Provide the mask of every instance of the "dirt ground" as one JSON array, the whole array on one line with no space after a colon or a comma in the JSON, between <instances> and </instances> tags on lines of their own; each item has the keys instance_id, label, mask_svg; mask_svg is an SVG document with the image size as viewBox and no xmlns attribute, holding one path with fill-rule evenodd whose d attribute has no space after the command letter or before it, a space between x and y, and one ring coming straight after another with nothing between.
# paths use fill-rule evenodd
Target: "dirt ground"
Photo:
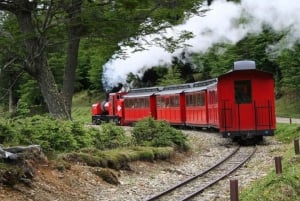
<instances>
[{"instance_id":1,"label":"dirt ground","mask_svg":"<svg viewBox=\"0 0 300 201\"><path fill-rule=\"evenodd\" d=\"M36 201L81 201L79 200L90 201L95 200L95 197L103 191L107 191L110 189L115 189L119 187L117 186L106 182L93 172L104 168L86 166L81 164L72 164L70 169L66 169L61 171L53 166L55 166L51 161L46 164L36 164L36 173L31 186L19 183L13 187L9 187L0 185L0 201L25 201L29 200ZM166 161L161 161L153 163L151 162L146 162L137 161L131 162L130 166L134 169L137 167L142 167L137 171L151 171L151 169L155 170L160 164L171 165ZM172 164L181 162L180 161L188 155L182 154L176 154L172 160ZM118 177L120 177L121 171L117 171L109 169L114 174ZM134 171L122 171L122 173L128 175L133 174Z\"/></svg>"},{"instance_id":2,"label":"dirt ground","mask_svg":"<svg viewBox=\"0 0 300 201\"><path fill-rule=\"evenodd\" d=\"M10 187L0 186L0 200L5 201L15 201L36 200L51 201L58 200L56 201L62 200L66 201L70 200L92 200L91 193L94 193L101 188L107 188L112 184L108 184L99 177L93 173L93 168L87 166L77 165L72 165L71 170L61 171L54 169L50 164L46 165L44 164L38 166L37 172L31 187L29 187L23 184L17 184L12 188Z\"/></svg>"}]
</instances>

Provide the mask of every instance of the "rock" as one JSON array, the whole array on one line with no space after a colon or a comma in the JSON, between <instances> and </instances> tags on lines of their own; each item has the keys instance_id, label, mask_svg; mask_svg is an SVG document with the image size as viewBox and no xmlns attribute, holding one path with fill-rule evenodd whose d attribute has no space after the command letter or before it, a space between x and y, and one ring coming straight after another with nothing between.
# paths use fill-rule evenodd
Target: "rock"
<instances>
[{"instance_id":1,"label":"rock","mask_svg":"<svg viewBox=\"0 0 300 201\"><path fill-rule=\"evenodd\" d=\"M6 148L0 147L0 157L3 167L0 172L0 183L7 184L5 185L13 186L18 183L23 183L27 185L27 186L31 186L31 180L35 175L36 169L39 164L47 162L47 159L41 149L40 145L31 145L27 146L18 146Z\"/></svg>"}]
</instances>

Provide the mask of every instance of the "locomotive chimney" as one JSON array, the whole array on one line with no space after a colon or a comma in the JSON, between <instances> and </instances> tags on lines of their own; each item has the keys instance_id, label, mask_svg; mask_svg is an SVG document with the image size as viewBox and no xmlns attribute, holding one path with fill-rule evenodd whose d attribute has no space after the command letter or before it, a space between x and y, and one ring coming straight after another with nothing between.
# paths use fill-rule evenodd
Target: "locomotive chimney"
<instances>
[{"instance_id":1,"label":"locomotive chimney","mask_svg":"<svg viewBox=\"0 0 300 201\"><path fill-rule=\"evenodd\" d=\"M108 102L109 98L109 92L110 94L109 90L106 90L105 95L105 101Z\"/></svg>"},{"instance_id":2,"label":"locomotive chimney","mask_svg":"<svg viewBox=\"0 0 300 201\"><path fill-rule=\"evenodd\" d=\"M244 60L242 61L238 61L234 62L234 66L233 70L245 70L256 69L256 66L255 61L248 60Z\"/></svg>"}]
</instances>

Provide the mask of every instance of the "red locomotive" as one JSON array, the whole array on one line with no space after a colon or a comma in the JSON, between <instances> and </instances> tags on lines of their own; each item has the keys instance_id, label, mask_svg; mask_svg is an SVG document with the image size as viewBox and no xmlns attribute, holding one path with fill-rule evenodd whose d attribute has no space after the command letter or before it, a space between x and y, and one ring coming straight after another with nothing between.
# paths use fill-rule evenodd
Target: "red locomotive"
<instances>
[{"instance_id":1,"label":"red locomotive","mask_svg":"<svg viewBox=\"0 0 300 201\"><path fill-rule=\"evenodd\" d=\"M101 103L92 104L92 120L93 124L99 124L103 121L107 122L112 121L122 125L129 125L146 117L150 116L158 120L166 120L172 125L179 125L206 128L217 128L223 136L238 139L256 139L261 140L263 136L272 136L276 127L275 116L274 82L272 74L264 71L257 70L254 61L238 61L234 63L234 69L214 79L187 84L175 85L163 87L157 87L133 89L128 92L119 92L109 94L109 99Z\"/></svg>"}]
</instances>

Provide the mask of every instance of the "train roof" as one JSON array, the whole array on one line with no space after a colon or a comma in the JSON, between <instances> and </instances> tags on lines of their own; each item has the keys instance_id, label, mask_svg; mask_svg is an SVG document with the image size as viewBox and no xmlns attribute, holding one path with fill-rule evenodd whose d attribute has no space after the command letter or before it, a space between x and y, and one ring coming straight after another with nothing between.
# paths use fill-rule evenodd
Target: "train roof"
<instances>
[{"instance_id":1,"label":"train roof","mask_svg":"<svg viewBox=\"0 0 300 201\"><path fill-rule=\"evenodd\" d=\"M207 80L196 82L191 85L194 87L205 87L209 85L213 84L217 82L217 78L212 79L208 80Z\"/></svg>"},{"instance_id":2,"label":"train roof","mask_svg":"<svg viewBox=\"0 0 300 201\"><path fill-rule=\"evenodd\" d=\"M238 72L246 71L251 72L256 72L268 74L273 74L271 73L266 71L260 70L256 68L256 64L255 61L249 60L243 60L239 61L235 61L232 69L225 73L217 77L219 78L230 75L231 74Z\"/></svg>"},{"instance_id":3,"label":"train roof","mask_svg":"<svg viewBox=\"0 0 300 201\"><path fill-rule=\"evenodd\" d=\"M154 94L159 95L174 94L178 94L183 92L187 89L188 89L192 87L191 84L182 84L178 85L172 85L163 87L162 90Z\"/></svg>"},{"instance_id":4,"label":"train roof","mask_svg":"<svg viewBox=\"0 0 300 201\"><path fill-rule=\"evenodd\" d=\"M208 87L213 85L217 83L217 78L212 79L203 81L199 81L199 82L192 83L192 88L188 89L183 92L185 92L189 93L190 92L194 92L204 90L208 88Z\"/></svg>"},{"instance_id":5,"label":"train roof","mask_svg":"<svg viewBox=\"0 0 300 201\"><path fill-rule=\"evenodd\" d=\"M161 90L161 88L159 87L148 87L150 88L145 88L131 89L127 94L123 96L124 98L137 97L144 97L153 95L157 92Z\"/></svg>"}]
</instances>

